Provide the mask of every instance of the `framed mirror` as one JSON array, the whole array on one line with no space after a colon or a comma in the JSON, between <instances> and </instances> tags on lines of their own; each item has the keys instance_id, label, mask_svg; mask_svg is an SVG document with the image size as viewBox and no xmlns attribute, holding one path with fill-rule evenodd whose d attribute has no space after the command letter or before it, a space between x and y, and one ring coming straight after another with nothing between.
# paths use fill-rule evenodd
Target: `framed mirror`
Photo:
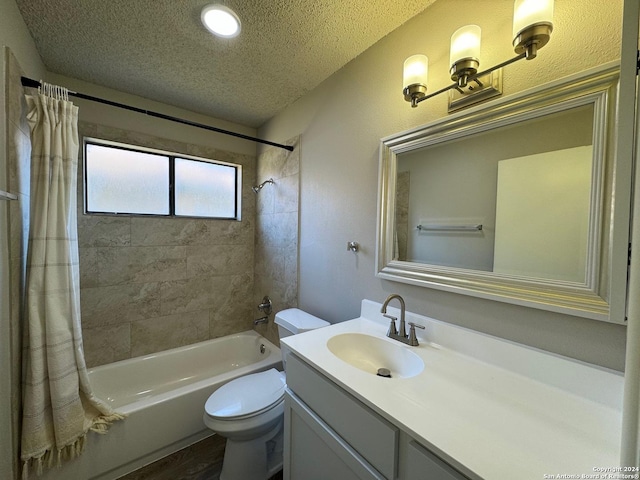
<instances>
[{"instance_id":1,"label":"framed mirror","mask_svg":"<svg viewBox=\"0 0 640 480\"><path fill-rule=\"evenodd\" d=\"M626 261L614 246L628 240L628 219L615 220L616 201L616 190L626 179L616 178L614 125L618 72L617 64L610 64L452 115L431 124L381 139L380 155L376 274L380 278L618 323L624 323L624 306L617 305L612 315L611 294L614 288L626 288Z\"/></svg>"}]
</instances>

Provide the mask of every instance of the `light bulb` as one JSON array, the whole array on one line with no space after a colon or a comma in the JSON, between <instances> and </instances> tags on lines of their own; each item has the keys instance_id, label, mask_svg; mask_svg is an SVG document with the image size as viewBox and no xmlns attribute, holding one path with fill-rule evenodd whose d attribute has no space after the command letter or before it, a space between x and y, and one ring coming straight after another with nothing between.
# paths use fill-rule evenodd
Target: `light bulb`
<instances>
[{"instance_id":1,"label":"light bulb","mask_svg":"<svg viewBox=\"0 0 640 480\"><path fill-rule=\"evenodd\" d=\"M514 6L513 29L513 43L516 53L526 53L526 58L529 59L535 58L537 51L548 43L553 27L553 20L554 0L515 0Z\"/></svg>"},{"instance_id":2,"label":"light bulb","mask_svg":"<svg viewBox=\"0 0 640 480\"><path fill-rule=\"evenodd\" d=\"M212 33L217 36L224 38L232 38L238 35L241 29L241 24L237 15L230 8L220 5L208 5L203 8L201 15L201 20L204 26Z\"/></svg>"},{"instance_id":3,"label":"light bulb","mask_svg":"<svg viewBox=\"0 0 640 480\"><path fill-rule=\"evenodd\" d=\"M427 85L428 69L428 58L424 55L417 54L419 55L414 55L407 58L404 63L403 78L403 87L406 88L412 85Z\"/></svg>"},{"instance_id":4,"label":"light bulb","mask_svg":"<svg viewBox=\"0 0 640 480\"><path fill-rule=\"evenodd\" d=\"M452 66L461 60L475 60L479 62L480 55L481 33L481 28L476 25L468 25L462 27L455 31L451 38L450 57L450 65Z\"/></svg>"},{"instance_id":5,"label":"light bulb","mask_svg":"<svg viewBox=\"0 0 640 480\"><path fill-rule=\"evenodd\" d=\"M428 65L428 58L424 55L417 54L407 58L404 63L403 76L403 92L405 100L411 102L412 107L416 107L419 101L426 96L427 87Z\"/></svg>"}]
</instances>

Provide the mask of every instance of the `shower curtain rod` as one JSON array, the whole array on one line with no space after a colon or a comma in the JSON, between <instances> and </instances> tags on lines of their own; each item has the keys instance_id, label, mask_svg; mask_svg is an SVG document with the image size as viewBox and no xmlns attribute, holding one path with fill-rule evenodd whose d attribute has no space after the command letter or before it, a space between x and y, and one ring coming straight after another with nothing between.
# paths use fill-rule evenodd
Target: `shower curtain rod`
<instances>
[{"instance_id":1,"label":"shower curtain rod","mask_svg":"<svg viewBox=\"0 0 640 480\"><path fill-rule=\"evenodd\" d=\"M294 147L273 142L226 130L167 115L160 113L128 105L72 91L68 91L69 96L104 104L162 119L219 133L235 137L284 149L289 151L293 151ZM42 84L38 81L22 76L21 81L23 87L38 88Z\"/></svg>"}]
</instances>

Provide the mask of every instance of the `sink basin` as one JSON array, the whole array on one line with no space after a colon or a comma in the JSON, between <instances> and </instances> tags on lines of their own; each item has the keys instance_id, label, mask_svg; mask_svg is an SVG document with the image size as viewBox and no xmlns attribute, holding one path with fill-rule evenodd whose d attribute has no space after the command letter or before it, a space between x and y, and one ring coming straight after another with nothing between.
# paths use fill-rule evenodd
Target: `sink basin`
<instances>
[{"instance_id":1,"label":"sink basin","mask_svg":"<svg viewBox=\"0 0 640 480\"><path fill-rule=\"evenodd\" d=\"M363 371L376 375L381 368L388 369L392 378L408 378L419 374L424 368L424 364L421 358L408 347L402 344L365 334L357 333L345 333L331 337L327 342L328 349L337 357L347 363Z\"/></svg>"}]
</instances>

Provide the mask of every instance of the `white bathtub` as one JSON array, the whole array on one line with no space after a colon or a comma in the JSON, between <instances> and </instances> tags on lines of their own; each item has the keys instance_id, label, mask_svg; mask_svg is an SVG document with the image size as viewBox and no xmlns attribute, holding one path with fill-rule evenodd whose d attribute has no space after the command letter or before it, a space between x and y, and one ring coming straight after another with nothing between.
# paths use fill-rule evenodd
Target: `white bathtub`
<instances>
[{"instance_id":1,"label":"white bathtub","mask_svg":"<svg viewBox=\"0 0 640 480\"><path fill-rule=\"evenodd\" d=\"M213 433L204 426L202 418L205 403L209 395L223 384L239 376L281 366L280 349L253 331L249 331L154 354L113 363L90 370L91 383L96 395L111 404L116 411L128 415L124 421L114 422L106 436L89 432L84 453L77 459L45 472L41 480L112 480L207 437Z\"/></svg>"}]
</instances>

